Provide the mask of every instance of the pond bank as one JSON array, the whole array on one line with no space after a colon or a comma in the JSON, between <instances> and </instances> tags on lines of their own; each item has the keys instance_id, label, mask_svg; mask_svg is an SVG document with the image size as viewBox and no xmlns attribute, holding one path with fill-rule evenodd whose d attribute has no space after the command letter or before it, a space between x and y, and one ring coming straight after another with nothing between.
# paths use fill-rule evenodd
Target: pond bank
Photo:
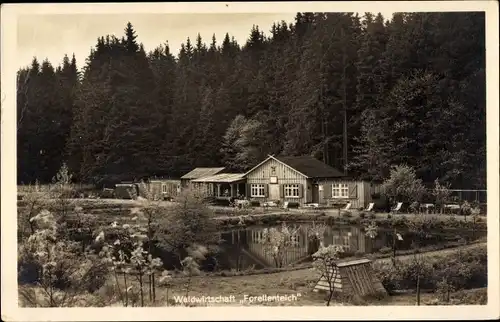
<instances>
[{"instance_id":1,"label":"pond bank","mask_svg":"<svg viewBox=\"0 0 500 322\"><path fill-rule=\"evenodd\" d=\"M443 215L411 214L361 213L352 212L339 215L334 212L328 212L311 211L307 212L301 211L275 212L256 214L241 214L237 211L232 215L219 215L214 218L222 229L241 228L262 225L276 225L284 222L291 223L309 222L314 221L328 224L351 225L358 225L371 222L375 222L380 226L386 228L392 227L407 228L409 223L419 219L424 219L430 229L454 228L486 230L486 217L480 217L475 222L471 215L466 220L463 216Z\"/></svg>"},{"instance_id":2,"label":"pond bank","mask_svg":"<svg viewBox=\"0 0 500 322\"><path fill-rule=\"evenodd\" d=\"M309 270L313 267L311 262L306 262L304 263L281 268L270 267L256 270L257 269L250 269L238 271L234 270L228 270L212 272L203 272L203 276L219 276L226 277L239 276L262 275L304 270ZM484 239L473 241L466 245L460 245L456 242L452 242L445 244L428 246L420 248L420 254L427 256L446 255L452 252L460 250L471 250L483 248L487 245ZM360 257L371 259L374 262L390 262L391 258L391 254L378 252L380 253L366 254ZM410 250L406 251L397 251L396 259L400 260L407 260L412 259L415 252L415 250ZM346 261L359 258L353 256L351 257L346 257L341 260L346 260Z\"/></svg>"},{"instance_id":3,"label":"pond bank","mask_svg":"<svg viewBox=\"0 0 500 322\"><path fill-rule=\"evenodd\" d=\"M222 207L210 206L214 212L215 219L222 229L227 229L261 225L271 225L286 222L293 223L318 221L329 223L352 225L358 225L364 222L376 221L379 226L391 226L396 221L396 226L403 225L416 218L423 218L436 224L436 228L459 228L474 229L486 229L486 217L481 215L475 223L472 216L465 218L463 216L443 214L407 214L369 213L357 211L343 212L333 209L316 210L306 209L265 209L261 207L246 209L237 209L229 207ZM105 199L68 199L72 207L80 206L84 211L100 216L119 216L124 218L124 211L128 216L131 209L142 207L143 203L137 200ZM174 206L175 202L161 201L157 205L167 208ZM47 200L43 201L51 206L56 206L57 200ZM21 208L27 206L26 201L21 200L16 203Z\"/></svg>"}]
</instances>

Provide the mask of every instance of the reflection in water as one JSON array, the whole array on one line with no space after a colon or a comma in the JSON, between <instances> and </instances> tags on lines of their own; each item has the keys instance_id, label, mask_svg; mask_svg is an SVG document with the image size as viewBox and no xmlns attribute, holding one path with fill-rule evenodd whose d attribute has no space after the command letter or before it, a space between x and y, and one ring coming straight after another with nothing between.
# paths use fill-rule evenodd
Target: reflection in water
<instances>
[{"instance_id":1,"label":"reflection in water","mask_svg":"<svg viewBox=\"0 0 500 322\"><path fill-rule=\"evenodd\" d=\"M254 227L222 233L224 253L219 258L219 268L241 270L253 267L257 269L276 266L272 255L265 251L263 245L259 243L265 227ZM392 247L393 235L393 230L379 230L377 236L373 239L365 235L364 228L356 226L335 226L326 228L323 238L325 246L333 244L343 246L348 255L371 253L375 252L384 247ZM298 234L298 245L289 249L284 258L284 266L310 260L310 255L317 251L319 247L319 240L307 236L312 227L311 223L301 224ZM456 232L441 232L433 234L421 243L422 246L438 243L447 240L460 238ZM411 249L412 233L404 232L402 240L397 240L397 250ZM464 232L460 232L463 238Z\"/></svg>"}]
</instances>

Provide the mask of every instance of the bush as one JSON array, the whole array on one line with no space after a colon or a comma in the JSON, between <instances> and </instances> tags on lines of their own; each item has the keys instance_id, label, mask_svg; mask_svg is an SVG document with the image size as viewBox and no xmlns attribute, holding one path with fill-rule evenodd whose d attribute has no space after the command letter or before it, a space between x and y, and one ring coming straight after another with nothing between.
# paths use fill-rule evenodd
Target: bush
<instances>
[{"instance_id":1,"label":"bush","mask_svg":"<svg viewBox=\"0 0 500 322\"><path fill-rule=\"evenodd\" d=\"M443 279L447 279L450 285L455 289L464 289L484 287L487 285L487 256L486 247L462 252L455 252L445 256L440 256L424 259L424 269L421 274L420 285L422 289L427 289L436 290L438 285ZM416 289L415 267L415 263L403 261L399 263L396 269L391 263L374 263L373 267L376 275L380 280L389 293L397 289Z\"/></svg>"},{"instance_id":2,"label":"bush","mask_svg":"<svg viewBox=\"0 0 500 322\"><path fill-rule=\"evenodd\" d=\"M393 295L395 290L401 289L400 282L402 279L401 275L400 270L394 267L392 263L382 262L375 262L373 265L374 272L376 276L390 295Z\"/></svg>"},{"instance_id":3,"label":"bush","mask_svg":"<svg viewBox=\"0 0 500 322\"><path fill-rule=\"evenodd\" d=\"M359 251L359 250L355 252L354 255L354 256L359 258L360 257L366 256L365 255L365 253L361 251Z\"/></svg>"},{"instance_id":4,"label":"bush","mask_svg":"<svg viewBox=\"0 0 500 322\"><path fill-rule=\"evenodd\" d=\"M261 203L258 201L253 200L251 201L250 202L250 206L253 207L260 207Z\"/></svg>"},{"instance_id":5,"label":"bush","mask_svg":"<svg viewBox=\"0 0 500 322\"><path fill-rule=\"evenodd\" d=\"M364 219L366 215L366 213L362 212L359 214L359 218Z\"/></svg>"},{"instance_id":6,"label":"bush","mask_svg":"<svg viewBox=\"0 0 500 322\"><path fill-rule=\"evenodd\" d=\"M383 254L387 254L392 252L392 249L389 247L383 247L378 251Z\"/></svg>"},{"instance_id":7,"label":"bush","mask_svg":"<svg viewBox=\"0 0 500 322\"><path fill-rule=\"evenodd\" d=\"M487 303L487 291L486 287L481 289L475 290L471 292L472 291L463 291L455 292L452 296L453 299L457 300L459 304L480 305L486 305Z\"/></svg>"},{"instance_id":8,"label":"bush","mask_svg":"<svg viewBox=\"0 0 500 322\"><path fill-rule=\"evenodd\" d=\"M343 212L342 215L343 218L349 218L353 217L352 213L348 212Z\"/></svg>"},{"instance_id":9,"label":"bush","mask_svg":"<svg viewBox=\"0 0 500 322\"><path fill-rule=\"evenodd\" d=\"M27 284L34 284L39 281L40 277L41 266L35 257L35 253L36 249L35 245L31 244L21 244L18 248L18 282L20 285Z\"/></svg>"},{"instance_id":10,"label":"bush","mask_svg":"<svg viewBox=\"0 0 500 322\"><path fill-rule=\"evenodd\" d=\"M157 233L158 246L168 252L174 253L180 257L184 257L188 247L191 245L204 245L208 247L214 246L219 244L221 240L217 224L213 219L213 212L194 191L185 191L178 197L179 203L168 209L159 209ZM163 215L168 211L168 216Z\"/></svg>"},{"instance_id":11,"label":"bush","mask_svg":"<svg viewBox=\"0 0 500 322\"><path fill-rule=\"evenodd\" d=\"M403 202L407 203L416 200L421 200L425 190L421 179L418 179L415 171L413 168L406 165L393 166L390 172L390 177L386 180L384 182L382 186L384 193L390 200Z\"/></svg>"},{"instance_id":12,"label":"bush","mask_svg":"<svg viewBox=\"0 0 500 322\"><path fill-rule=\"evenodd\" d=\"M460 227L461 224L460 223L455 217L451 216L445 221L445 225L446 227L455 228Z\"/></svg>"},{"instance_id":13,"label":"bush","mask_svg":"<svg viewBox=\"0 0 500 322\"><path fill-rule=\"evenodd\" d=\"M405 217L400 216L393 219L392 224L394 227L399 227L404 228L408 227L408 223L409 223L408 219Z\"/></svg>"}]
</instances>

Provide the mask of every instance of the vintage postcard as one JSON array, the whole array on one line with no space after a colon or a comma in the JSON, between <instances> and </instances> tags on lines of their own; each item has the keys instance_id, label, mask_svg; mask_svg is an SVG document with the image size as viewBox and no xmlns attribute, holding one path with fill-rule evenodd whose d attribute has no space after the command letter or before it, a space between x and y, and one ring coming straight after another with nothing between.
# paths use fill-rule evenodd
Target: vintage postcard
<instances>
[{"instance_id":1,"label":"vintage postcard","mask_svg":"<svg viewBox=\"0 0 500 322\"><path fill-rule=\"evenodd\" d=\"M123 3L105 4L7 4L2 6L1 98L2 102L2 320L9 321L134 320L461 319L499 318L499 197L498 2L492 1L372 2Z\"/></svg>"}]
</instances>

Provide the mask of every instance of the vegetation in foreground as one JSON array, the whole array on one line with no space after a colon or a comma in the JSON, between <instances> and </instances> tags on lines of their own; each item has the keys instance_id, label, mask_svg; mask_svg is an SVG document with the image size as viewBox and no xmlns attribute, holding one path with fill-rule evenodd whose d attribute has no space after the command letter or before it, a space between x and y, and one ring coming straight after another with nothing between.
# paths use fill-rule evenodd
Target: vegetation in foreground
<instances>
[{"instance_id":1,"label":"vegetation in foreground","mask_svg":"<svg viewBox=\"0 0 500 322\"><path fill-rule=\"evenodd\" d=\"M311 292L318 279L318 274L310 269L255 275L233 276L229 277L219 276L199 276L191 277L189 295L196 296L205 296L234 295L238 299L242 299L244 295L281 294L295 294L300 293L301 297L297 301L261 303L258 305L269 305L302 306L307 305L324 306L328 295ZM443 292L446 288L425 289L421 295L421 305L433 305L486 304L486 287L481 287L469 282L466 288L455 290L450 289L450 293ZM416 305L415 283L408 283L408 289L403 289L387 297L358 299L352 298L333 297L331 305ZM189 277L174 274L170 280L167 287L162 286L157 289L157 302L149 305L164 306L183 305L175 302L174 296L186 296L185 287ZM83 306L94 306L123 305L119 300L115 285L109 279L96 293L85 295L85 302L81 302ZM456 254L445 256L433 256L429 262L434 263L442 262L457 256ZM239 303L213 304L194 303L191 305L240 305ZM411 267L411 260L401 271L408 272L407 267ZM432 282L437 285L440 277L436 276ZM136 281L130 285L137 286ZM430 280L424 279L425 284ZM462 254L467 257L471 254ZM135 304L139 300L135 298Z\"/></svg>"},{"instance_id":2,"label":"vegetation in foreground","mask_svg":"<svg viewBox=\"0 0 500 322\"><path fill-rule=\"evenodd\" d=\"M141 201L143 206L131 209L133 217L126 223L114 221L105 229L91 216L87 214L68 197L71 193L71 175L64 165L54 179L54 189L47 195L33 191L26 199L27 205L20 214L20 242L18 264L20 295L23 305L56 307L67 306L153 306L174 304L171 296L197 294L197 290L207 292L206 286L212 280L236 279L253 280L254 288L259 279L274 278L285 279L289 276L301 276L302 280L293 291L300 292L302 300L329 304L338 303L367 303L375 300L339 297L332 282L327 296L311 294L312 286L306 281L315 281L331 267L335 267L345 250L333 245L325 247L323 243L325 224L315 224L308 237L317 239L320 246L318 252L313 255L313 270L309 269L258 275L225 277L205 274L200 267L217 250L220 240L219 227L213 219L214 213L195 191L186 191L178 202L168 209L161 207L149 197ZM412 230L415 253L409 260L399 261L394 248L391 252L391 261L375 266L377 274L388 291L394 294L399 290L415 289L417 305L422 304L423 289L439 294L439 299L448 302L452 300L454 291L486 286L486 250L451 253L449 258L428 258L421 254L423 243L429 232L425 220L420 219L408 222L408 228ZM283 267L283 257L297 242L296 232L283 222L281 228L271 228L265 231L260 241L275 260L278 267ZM374 239L380 229L373 220L365 225L366 235ZM280 286L269 288L273 283L268 281L260 292L268 293L286 291ZM246 288L238 289L238 284L233 284L233 292L251 291L252 295L262 295ZM223 286L209 292L226 292ZM45 202L46 196L53 200L49 206Z\"/></svg>"}]
</instances>

